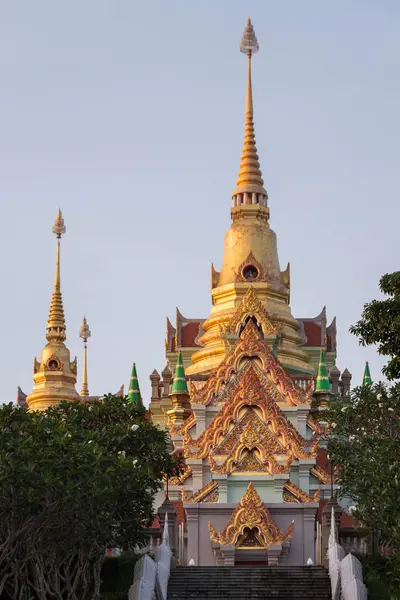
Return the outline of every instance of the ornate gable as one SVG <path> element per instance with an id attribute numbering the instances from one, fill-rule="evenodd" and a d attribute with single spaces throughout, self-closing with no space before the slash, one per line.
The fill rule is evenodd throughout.
<path id="1" fill-rule="evenodd" d="M 232 318 L 227 328 L 227 333 L 237 333 L 241 324 L 244 324 L 246 317 L 256 317 L 261 326 L 264 335 L 274 335 L 276 336 L 279 330 L 273 323 L 269 315 L 261 303 L 252 287 L 250 287 Z"/>
<path id="2" fill-rule="evenodd" d="M 310 458 L 315 455 L 316 443 L 311 440 L 305 440 L 293 425 L 289 422 L 271 394 L 265 389 L 260 378 L 260 370 L 250 361 L 247 367 L 240 372 L 234 385 L 231 386 L 228 397 L 218 413 L 203 432 L 198 439 L 193 439 L 188 431 L 184 441 L 184 450 L 186 458 L 209 458 L 211 467 L 214 472 L 230 472 L 240 462 L 242 449 L 258 448 L 259 457 L 264 465 L 268 464 L 271 472 L 282 472 L 273 455 L 279 455 L 286 465 L 284 473 L 295 458 Z"/>
<path id="3" fill-rule="evenodd" d="M 246 324 L 239 339 L 220 365 L 209 378 L 205 384 L 199 390 L 191 386 L 191 403 L 207 405 L 218 401 L 240 369 L 240 365 L 246 357 L 260 360 L 265 386 L 268 382 L 281 396 L 281 400 L 291 405 L 310 404 L 312 392 L 311 387 L 307 392 L 296 386 L 276 359 L 265 340 L 261 339 L 258 329 L 251 319 Z"/>
<path id="4" fill-rule="evenodd" d="M 250 483 L 244 495 L 232 514 L 224 530 L 217 532 L 209 521 L 210 540 L 221 545 L 237 545 L 238 541 L 242 548 L 244 545 L 244 540 L 256 538 L 263 548 L 268 548 L 273 544 L 278 544 L 291 538 L 294 527 L 294 523 L 291 524 L 285 533 L 282 533 L 272 518 L 269 512 L 264 505 L 252 483 Z"/>

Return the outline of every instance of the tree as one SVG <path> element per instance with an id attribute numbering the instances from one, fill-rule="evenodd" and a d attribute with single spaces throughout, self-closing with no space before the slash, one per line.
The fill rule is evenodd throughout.
<path id="1" fill-rule="evenodd" d="M 389 389 L 382 384 L 364 386 L 355 389 L 351 395 L 333 402 L 327 418 L 330 423 L 330 432 L 329 451 L 332 458 L 339 467 L 337 475 L 341 496 L 350 497 L 353 504 L 352 511 L 355 518 L 376 533 L 381 541 L 388 544 L 400 559 L 400 384 Z"/>
<path id="2" fill-rule="evenodd" d="M 369 303 L 365 304 L 361 319 L 355 325 L 350 328 L 350 332 L 360 337 L 360 345 L 367 345 L 378 344 L 378 350 L 379 354 L 391 357 L 388 363 L 383 369 L 383 373 L 389 381 L 397 379 L 400 379 L 400 272 L 396 272 L 382 276 L 380 282 L 380 289 L 388 298 L 384 300 L 374 300 Z"/>
<path id="3" fill-rule="evenodd" d="M 99 598 L 101 568 L 107 547 L 134 547 L 145 542 L 144 526 L 152 521 L 154 495 L 162 485 L 163 474 L 179 472 L 180 467 L 168 453 L 168 436 L 145 418 L 145 411 L 122 399 L 108 395 L 100 403 L 62 403 L 42 413 L 32 413 L 11 404 L 0 408 L 0 591 L 1 597 L 17 600 L 95 600 Z"/>

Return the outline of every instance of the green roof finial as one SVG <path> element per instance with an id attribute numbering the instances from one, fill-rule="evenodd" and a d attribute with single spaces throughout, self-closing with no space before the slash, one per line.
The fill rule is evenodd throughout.
<path id="1" fill-rule="evenodd" d="M 186 381 L 185 372 L 182 359 L 182 354 L 183 353 L 179 352 L 173 382 L 171 395 L 174 394 L 189 394 Z"/>
<path id="2" fill-rule="evenodd" d="M 135 363 L 133 363 L 132 372 L 130 380 L 130 384 L 129 388 L 128 397 L 129 402 L 136 404 L 138 407 L 142 407 L 143 405 L 141 396 L 140 391 Z"/>
<path id="3" fill-rule="evenodd" d="M 363 379 L 363 385 L 368 385 L 372 384 L 372 380 L 368 361 L 367 360 L 365 367 Z"/>
<path id="4" fill-rule="evenodd" d="M 316 383 L 315 392 L 329 392 L 331 388 L 330 384 L 326 365 L 325 360 L 324 352 L 321 348 L 320 353 L 320 357 L 319 361 L 317 378 Z"/>

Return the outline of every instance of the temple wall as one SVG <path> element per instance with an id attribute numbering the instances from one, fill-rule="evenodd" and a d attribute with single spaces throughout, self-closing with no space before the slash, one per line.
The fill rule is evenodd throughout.
<path id="1" fill-rule="evenodd" d="M 280 503 L 282 500 L 282 489 L 283 483 L 276 485 L 277 482 L 271 477 L 263 480 L 260 476 L 260 479 L 252 479 L 253 483 L 261 499 L 265 503 Z M 248 476 L 239 479 L 238 475 L 233 477 L 228 477 L 228 494 L 227 501 L 230 503 L 239 503 L 248 488 L 249 482 Z M 285 480 L 288 478 L 285 475 Z"/>
<path id="2" fill-rule="evenodd" d="M 216 561 L 208 528 L 209 520 L 217 531 L 223 530 L 236 506 L 235 504 L 208 503 L 185 503 L 184 507 L 187 516 L 188 528 L 187 562 L 193 558 L 197 566 L 216 566 Z M 315 521 L 318 504 L 314 503 L 302 504 L 282 504 L 265 504 L 268 510 L 281 531 L 285 532 L 294 519 L 295 524 L 290 548 L 285 564 L 291 566 L 298 566 L 305 565 L 309 557 L 315 562 Z M 241 561 L 243 556 L 241 551 Z"/>

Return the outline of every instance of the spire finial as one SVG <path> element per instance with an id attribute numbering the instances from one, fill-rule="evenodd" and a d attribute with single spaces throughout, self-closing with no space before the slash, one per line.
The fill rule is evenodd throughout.
<path id="1" fill-rule="evenodd" d="M 320 357 L 319 361 L 317 379 L 316 381 L 315 392 L 330 392 L 330 384 L 326 365 L 325 361 L 325 357 L 323 349 L 320 349 Z"/>
<path id="2" fill-rule="evenodd" d="M 66 327 L 63 306 L 60 283 L 60 240 L 62 236 L 66 231 L 64 220 L 62 216 L 61 210 L 59 210 L 52 230 L 56 235 L 57 239 L 56 260 L 56 267 L 53 292 L 51 301 L 48 321 L 47 326 L 47 332 L 46 337 L 48 341 L 54 341 L 62 343 L 66 340 Z"/>
<path id="3" fill-rule="evenodd" d="M 363 385 L 368 385 L 372 384 L 372 380 L 370 370 L 368 361 L 367 360 L 365 367 L 363 379 Z"/>
<path id="4" fill-rule="evenodd" d="M 139 407 L 143 406 L 137 375 L 136 365 L 137 364 L 133 363 L 129 389 L 128 394 L 128 398 L 130 402 L 135 404 Z"/>
<path id="5" fill-rule="evenodd" d="M 237 187 L 233 194 L 234 206 L 242 204 L 260 204 L 266 206 L 267 197 L 267 193 L 264 187 L 256 145 L 254 127 L 251 70 L 251 56 L 259 51 L 259 46 L 250 17 L 248 17 L 240 47 L 240 51 L 248 55 L 248 69 L 246 103 L 245 128 L 244 140 L 240 168 L 237 183 Z"/>
<path id="6" fill-rule="evenodd" d="M 180 351 L 178 355 L 174 378 L 172 388 L 171 394 L 188 394 L 188 390 L 184 367 L 183 365 L 182 354 Z"/>
<path id="7" fill-rule="evenodd" d="M 87 365 L 87 341 L 91 336 L 91 332 L 87 323 L 86 316 L 84 316 L 82 324 L 80 330 L 80 336 L 84 343 L 84 357 L 83 372 L 82 381 L 81 396 L 84 397 L 89 396 L 88 380 Z"/>

